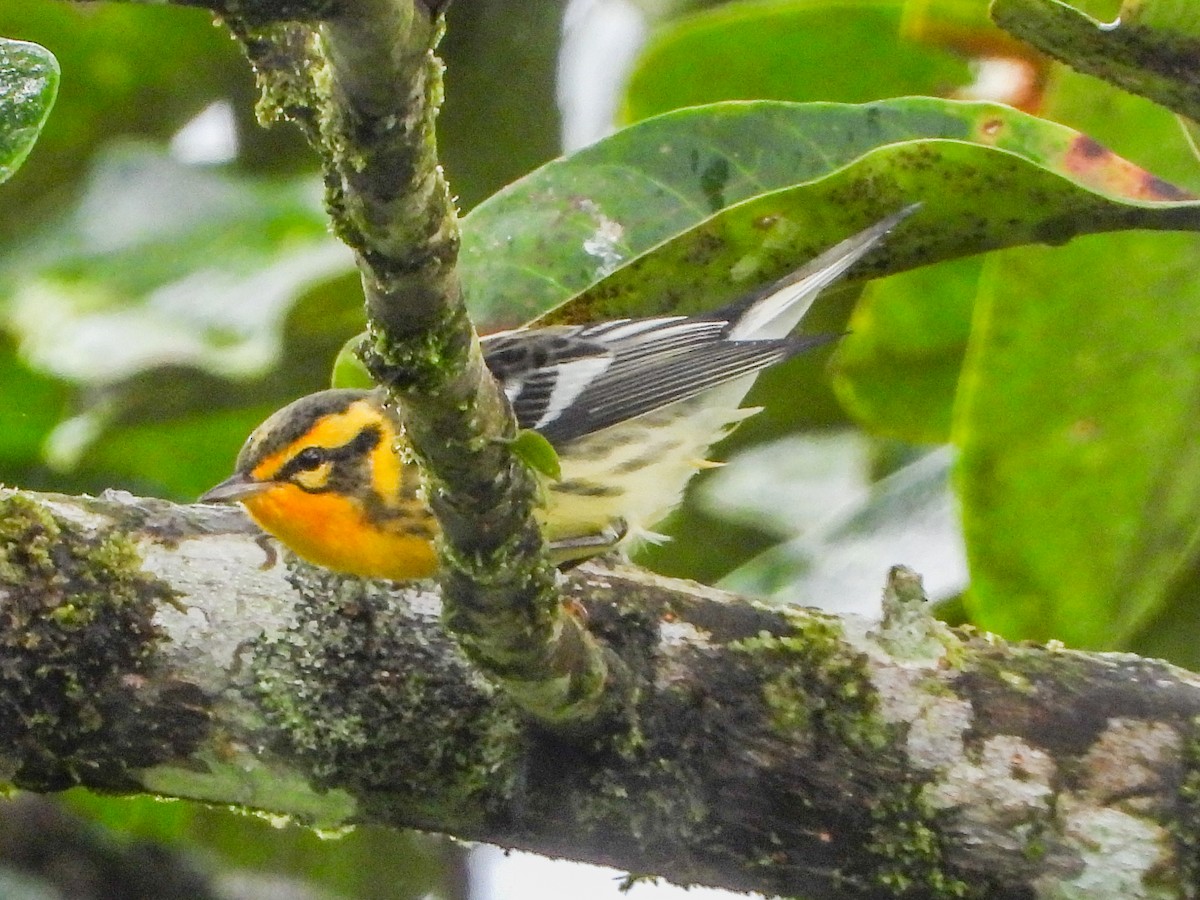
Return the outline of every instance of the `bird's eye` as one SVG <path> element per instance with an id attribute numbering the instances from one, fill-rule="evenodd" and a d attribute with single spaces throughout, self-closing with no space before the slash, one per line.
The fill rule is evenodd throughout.
<path id="1" fill-rule="evenodd" d="M 317 469 L 325 460 L 325 455 L 319 448 L 313 447 L 308 447 L 297 453 L 294 459 L 294 465 L 297 470 L 302 471 Z"/>

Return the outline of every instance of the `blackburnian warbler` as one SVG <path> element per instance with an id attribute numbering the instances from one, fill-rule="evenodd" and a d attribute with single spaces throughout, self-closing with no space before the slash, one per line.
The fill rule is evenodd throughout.
<path id="1" fill-rule="evenodd" d="M 738 407 L 761 370 L 830 339 L 826 336 L 791 336 L 819 293 L 842 276 L 911 210 L 902 210 L 838 244 L 787 277 L 712 314 L 607 321 L 599 324 L 520 329 L 483 338 L 485 360 L 507 395 L 520 427 L 539 431 L 558 451 L 562 477 L 549 483 L 540 517 L 546 540 L 566 558 L 594 555 L 628 539 L 654 537 L 649 529 L 678 504 L 688 480 L 704 466 L 708 448 L 756 410 Z M 252 433 L 238 456 L 234 475 L 200 497 L 201 502 L 240 501 L 260 526 L 307 560 L 348 574 L 395 579 L 423 578 L 435 572 L 437 522 L 420 497 L 418 473 L 399 448 L 404 433 L 395 412 L 384 405 L 382 391 L 332 389 L 307 396 L 274 413 Z"/>

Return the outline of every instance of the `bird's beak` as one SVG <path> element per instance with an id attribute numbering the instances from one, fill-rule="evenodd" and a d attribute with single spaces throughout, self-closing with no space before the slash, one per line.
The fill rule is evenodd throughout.
<path id="1" fill-rule="evenodd" d="M 260 481 L 247 474 L 237 473 L 207 491 L 198 498 L 197 503 L 226 503 L 242 500 L 262 492 L 272 486 L 271 481 Z"/>

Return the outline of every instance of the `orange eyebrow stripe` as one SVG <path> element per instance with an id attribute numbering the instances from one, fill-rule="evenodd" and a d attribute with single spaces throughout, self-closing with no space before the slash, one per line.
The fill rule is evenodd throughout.
<path id="1" fill-rule="evenodd" d="M 255 479 L 264 481 L 272 479 L 286 462 L 300 449 L 310 446 L 329 448 L 339 447 L 349 442 L 366 427 L 372 425 L 382 426 L 379 414 L 365 401 L 359 400 L 342 412 L 325 416 L 318 420 L 310 430 L 291 444 L 263 459 L 250 473 Z M 384 437 L 390 444 L 390 428 L 383 427 Z"/>

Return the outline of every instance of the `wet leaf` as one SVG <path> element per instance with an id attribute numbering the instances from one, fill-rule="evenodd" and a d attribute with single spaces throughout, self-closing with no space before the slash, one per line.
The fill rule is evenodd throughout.
<path id="1" fill-rule="evenodd" d="M 0 38 L 0 184 L 8 180 L 22 164 L 39 136 L 54 103 L 59 81 L 59 65 L 50 51 L 35 44 Z"/>

